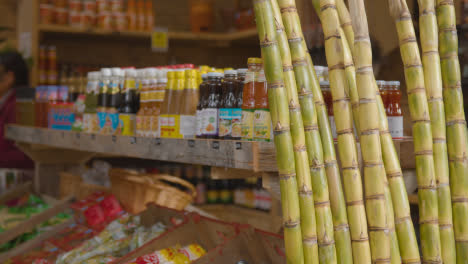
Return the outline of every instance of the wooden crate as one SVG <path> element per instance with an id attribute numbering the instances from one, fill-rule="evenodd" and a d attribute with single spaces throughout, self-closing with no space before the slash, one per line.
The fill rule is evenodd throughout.
<path id="1" fill-rule="evenodd" d="M 60 172 L 60 198 L 63 198 L 67 196 L 73 196 L 79 200 L 83 199 L 96 192 L 106 192 L 110 193 L 111 189 L 103 186 L 85 183 L 80 176 L 71 173 L 65 172 Z"/>

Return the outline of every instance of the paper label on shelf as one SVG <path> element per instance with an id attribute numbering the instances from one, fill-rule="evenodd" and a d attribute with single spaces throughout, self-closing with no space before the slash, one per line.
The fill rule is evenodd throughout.
<path id="1" fill-rule="evenodd" d="M 168 29 L 163 27 L 155 27 L 153 31 L 151 38 L 151 47 L 154 52 L 167 52 L 168 50 Z"/>
<path id="2" fill-rule="evenodd" d="M 179 130 L 179 134 L 184 138 L 194 138 L 195 132 L 195 116 L 191 115 L 181 115 L 180 118 Z"/>
<path id="3" fill-rule="evenodd" d="M 394 138 L 401 138 L 404 136 L 403 131 L 403 116 L 388 116 L 388 125 L 390 133 L 393 139 Z"/>

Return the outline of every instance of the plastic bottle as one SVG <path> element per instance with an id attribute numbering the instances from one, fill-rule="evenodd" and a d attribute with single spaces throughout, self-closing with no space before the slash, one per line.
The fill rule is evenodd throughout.
<path id="1" fill-rule="evenodd" d="M 204 114 L 203 112 L 205 107 L 205 103 L 207 98 L 207 90 L 208 74 L 206 73 L 207 74 L 202 74 L 202 82 L 199 87 L 199 98 L 197 106 L 196 115 L 196 137 L 199 138 L 203 138 L 203 122 Z"/>
<path id="2" fill-rule="evenodd" d="M 268 104 L 267 85 L 263 69 L 259 73 L 258 77 L 258 81 L 255 88 L 255 101 L 254 124 L 254 141 L 265 141 L 269 142 L 273 136 L 271 118 Z"/>
<path id="3" fill-rule="evenodd" d="M 196 133 L 196 114 L 198 102 L 199 91 L 198 89 L 197 70 L 190 69 L 185 71 L 185 81 L 183 93 L 181 109 L 180 116 L 180 125 L 179 134 L 184 138 L 194 138 Z"/>
<path id="4" fill-rule="evenodd" d="M 203 138 L 218 138 L 218 110 L 219 106 L 218 83 L 218 78 L 220 78 L 220 74 L 215 72 L 208 73 L 207 92 L 207 96 L 205 106 L 203 110 Z"/>
<path id="5" fill-rule="evenodd" d="M 99 124 L 99 132 L 103 134 L 111 134 L 106 128 L 107 116 L 107 109 L 110 105 L 110 101 L 108 95 L 108 90 L 110 89 L 111 75 L 111 69 L 107 68 L 103 68 L 101 71 L 101 77 L 99 85 L 98 104 L 97 113 Z"/>
<path id="6" fill-rule="evenodd" d="M 224 82 L 222 83 L 223 87 L 223 91 L 220 102 L 219 117 L 218 116 L 219 128 L 219 139 L 233 139 L 233 113 L 237 106 L 237 100 L 236 95 L 238 83 L 237 80 L 237 72 L 234 70 L 226 70 L 225 75 Z M 237 126 L 234 128 L 238 129 L 241 127 Z"/>
<path id="7" fill-rule="evenodd" d="M 255 100 L 255 91 L 258 86 L 264 85 L 262 84 L 257 85 L 258 73 L 260 72 L 262 65 L 262 59 L 258 58 L 248 58 L 248 70 L 246 74 L 243 90 L 242 101 L 243 99 L 242 108 L 242 140 L 252 141 L 254 133 L 254 122 Z"/>
<path id="8" fill-rule="evenodd" d="M 390 81 L 392 82 L 387 82 L 389 91 L 388 94 L 388 109 L 387 114 L 388 120 L 389 130 L 393 138 L 401 138 L 404 136 L 403 117 L 401 106 L 401 98 L 400 81 Z"/>

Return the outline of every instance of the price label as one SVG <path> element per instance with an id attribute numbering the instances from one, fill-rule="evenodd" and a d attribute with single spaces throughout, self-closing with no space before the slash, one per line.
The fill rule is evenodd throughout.
<path id="1" fill-rule="evenodd" d="M 114 135 L 112 135 L 112 141 L 114 144 L 117 140 L 117 137 Z"/>
<path id="2" fill-rule="evenodd" d="M 161 144 L 161 139 L 159 138 L 155 138 L 155 144 L 156 146 L 160 146 Z"/>
<path id="3" fill-rule="evenodd" d="M 167 52 L 168 50 L 168 41 L 169 43 L 168 34 L 168 29 L 163 27 L 155 27 L 151 37 L 151 47 L 153 51 L 158 52 Z"/>
<path id="4" fill-rule="evenodd" d="M 194 148 L 195 146 L 195 141 L 193 140 L 188 140 L 188 145 L 190 148 Z"/>
<path id="5" fill-rule="evenodd" d="M 212 148 L 217 150 L 218 148 L 219 150 L 220 143 L 219 145 L 219 141 L 213 141 L 212 146 Z"/>
<path id="6" fill-rule="evenodd" d="M 95 134 L 91 134 L 91 140 L 93 140 L 94 141 L 96 137 Z"/>
<path id="7" fill-rule="evenodd" d="M 242 143 L 240 142 L 236 142 L 236 150 L 241 150 L 242 148 Z"/>
<path id="8" fill-rule="evenodd" d="M 80 133 L 76 133 L 76 139 L 80 139 Z"/>
<path id="9" fill-rule="evenodd" d="M 136 144 L 137 140 L 136 141 L 136 137 L 131 137 L 130 140 L 131 145 L 132 144 Z"/>

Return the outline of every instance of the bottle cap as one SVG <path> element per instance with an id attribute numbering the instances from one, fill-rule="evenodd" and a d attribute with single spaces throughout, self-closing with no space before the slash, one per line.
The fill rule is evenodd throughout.
<path id="1" fill-rule="evenodd" d="M 390 80 L 389 85 L 396 86 L 400 86 L 400 81 L 391 81 Z"/>
<path id="2" fill-rule="evenodd" d="M 168 79 L 167 81 L 167 78 L 162 78 L 158 79 L 158 82 L 161 83 L 167 83 Z"/>
<path id="3" fill-rule="evenodd" d="M 131 77 L 135 78 L 137 75 L 137 71 L 134 69 L 125 69 L 125 76 L 127 77 Z"/>
<path id="4" fill-rule="evenodd" d="M 217 77 L 217 72 L 210 72 L 206 75 L 208 75 L 208 78 L 213 78 Z"/>
<path id="5" fill-rule="evenodd" d="M 238 70 L 237 68 L 237 72 L 240 76 L 242 74 L 246 74 L 248 70 L 247 68 L 239 68 Z"/>
<path id="6" fill-rule="evenodd" d="M 252 58 L 248 58 L 248 62 L 246 63 L 251 64 L 262 64 L 263 62 L 261 58 L 251 57 Z"/>
<path id="7" fill-rule="evenodd" d="M 385 85 L 387 83 L 385 81 L 381 80 L 377 80 L 376 83 L 379 88 Z"/>
<path id="8" fill-rule="evenodd" d="M 223 74 L 228 75 L 237 75 L 237 71 L 235 70 L 227 70 L 223 72 L 225 73 Z"/>
<path id="9" fill-rule="evenodd" d="M 111 75 L 111 69 L 109 68 L 102 68 L 101 71 L 101 75 L 104 77 L 110 77 Z"/>

